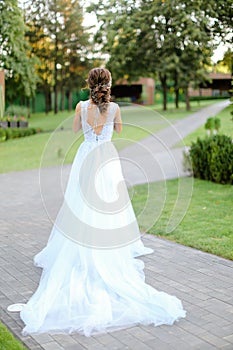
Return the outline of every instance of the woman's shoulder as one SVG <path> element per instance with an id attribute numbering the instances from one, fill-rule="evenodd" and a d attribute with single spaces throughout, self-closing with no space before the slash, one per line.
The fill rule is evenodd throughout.
<path id="1" fill-rule="evenodd" d="M 82 106 L 86 106 L 89 105 L 90 99 L 86 99 L 88 100 L 80 101 L 80 102 Z"/>
<path id="2" fill-rule="evenodd" d="M 118 104 L 114 102 L 110 102 L 110 104 L 112 107 L 112 109 L 113 107 L 115 111 L 119 106 Z"/>
<path id="3" fill-rule="evenodd" d="M 117 106 L 119 105 L 115 102 L 111 101 L 110 104 L 113 105 Z"/>
<path id="4" fill-rule="evenodd" d="M 89 100 L 82 101 L 82 100 L 78 102 L 76 106 L 80 106 L 80 108 L 82 108 L 88 105 L 90 100 L 88 99 Z"/>

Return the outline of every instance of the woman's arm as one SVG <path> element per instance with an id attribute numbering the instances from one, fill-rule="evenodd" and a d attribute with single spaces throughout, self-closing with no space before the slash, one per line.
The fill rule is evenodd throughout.
<path id="1" fill-rule="evenodd" d="M 122 130 L 122 120 L 121 118 L 120 107 L 118 106 L 114 120 L 114 130 L 118 133 L 120 133 Z"/>
<path id="2" fill-rule="evenodd" d="M 75 133 L 79 131 L 82 127 L 81 122 L 81 103 L 79 102 L 76 107 L 75 111 L 75 115 L 73 123 L 73 130 Z"/>

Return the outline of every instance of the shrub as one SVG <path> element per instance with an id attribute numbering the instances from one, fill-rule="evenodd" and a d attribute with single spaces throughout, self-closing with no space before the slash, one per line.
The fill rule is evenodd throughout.
<path id="1" fill-rule="evenodd" d="M 215 135 L 202 139 L 198 138 L 197 141 L 192 143 L 189 153 L 191 159 L 192 165 L 193 176 L 197 178 L 208 180 L 218 183 L 225 184 L 233 184 L 233 143 L 230 137 L 223 135 Z"/>
<path id="2" fill-rule="evenodd" d="M 40 128 L 8 128 L 6 129 L 0 128 L 0 142 L 7 141 L 5 140 L 28 136 L 38 133 L 42 131 Z"/>
<path id="3" fill-rule="evenodd" d="M 21 132 L 20 129 L 16 128 L 12 128 L 11 133 L 12 136 L 8 138 L 14 138 L 12 139 L 18 138 L 24 136 Z"/>
<path id="4" fill-rule="evenodd" d="M 226 99 L 230 97 L 230 93 L 229 95 L 227 92 L 225 96 L 190 96 L 190 101 L 196 101 L 207 100 Z"/>
<path id="5" fill-rule="evenodd" d="M 5 130 L 6 136 L 6 140 L 12 138 L 13 134 L 13 130 L 12 132 L 13 129 L 8 129 L 10 128 L 6 129 Z"/>
<path id="6" fill-rule="evenodd" d="M 221 125 L 221 120 L 219 118 L 215 117 L 214 120 L 214 129 L 216 132 L 216 134 L 219 130 Z"/>
<path id="7" fill-rule="evenodd" d="M 208 135 L 209 134 L 212 133 L 212 132 L 214 128 L 214 119 L 211 117 L 209 117 L 206 121 L 205 125 L 204 126 L 207 131 L 209 131 Z"/>
<path id="8" fill-rule="evenodd" d="M 219 118 L 215 117 L 216 118 L 209 117 L 206 121 L 206 122 L 204 126 L 207 131 L 208 136 L 209 135 L 213 133 L 215 134 L 219 131 L 221 124 L 221 120 Z"/>
<path id="9" fill-rule="evenodd" d="M 1 129 L 0 127 L 0 142 L 3 142 L 7 140 L 7 134 L 5 130 L 7 129 Z"/>

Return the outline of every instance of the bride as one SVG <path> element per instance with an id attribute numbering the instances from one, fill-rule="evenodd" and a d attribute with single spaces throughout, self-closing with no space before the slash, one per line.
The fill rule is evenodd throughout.
<path id="1" fill-rule="evenodd" d="M 85 139 L 79 148 L 74 159 L 64 197 L 64 201 L 54 223 L 50 237 L 45 248 L 34 257 L 35 265 L 43 269 L 38 288 L 27 303 L 22 308 L 20 315 L 25 324 L 23 334 L 48 332 L 53 333 L 64 333 L 78 332 L 86 336 L 117 330 L 140 324 L 157 326 L 163 324 L 171 325 L 186 314 L 179 299 L 160 291 L 145 283 L 144 263 L 135 257 L 152 253 L 152 249 L 143 246 L 138 226 L 123 177 L 118 154 L 111 140 L 114 129 L 118 134 L 123 130 L 119 106 L 110 101 L 111 75 L 107 69 L 95 68 L 89 72 L 88 83 L 90 90 L 90 100 L 77 103 L 73 126 L 74 133 L 82 128 Z"/>

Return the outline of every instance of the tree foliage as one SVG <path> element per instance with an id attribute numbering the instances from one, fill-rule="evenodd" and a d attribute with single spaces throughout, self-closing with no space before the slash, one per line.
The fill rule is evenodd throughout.
<path id="1" fill-rule="evenodd" d="M 219 60 L 215 66 L 215 68 L 216 72 L 229 73 L 233 74 L 233 53 L 229 47 L 228 49 L 224 54 L 224 56 L 222 60 Z"/>
<path id="2" fill-rule="evenodd" d="M 35 58 L 31 56 L 30 47 L 25 37 L 26 28 L 24 23 L 22 11 L 18 6 L 18 0 L 0 0 L 0 14 L 1 12 L 0 21 L 0 68 L 4 69 L 6 74 L 6 97 L 11 100 L 19 95 L 29 97 L 34 94 L 36 87 L 36 79 L 34 67 L 36 60 Z"/>
<path id="3" fill-rule="evenodd" d="M 84 77 L 89 67 L 89 62 L 87 59 L 87 53 L 90 48 L 89 37 L 82 24 L 83 20 L 83 16 L 82 9 L 78 0 L 53 0 L 49 1 L 45 0 L 35 0 L 32 7 L 26 8 L 26 20 L 30 29 L 28 35 L 33 51 L 40 60 L 40 62 L 37 67 L 37 71 L 40 78 L 40 88 L 44 91 L 46 99 L 46 111 L 48 112 L 51 108 L 51 93 L 53 88 L 55 95 L 55 99 L 54 108 L 55 114 L 58 110 L 58 92 L 61 91 L 62 99 L 62 110 L 64 107 L 64 100 L 66 92 L 69 94 L 69 106 L 71 109 L 72 101 L 72 91 L 83 86 Z"/>
<path id="4" fill-rule="evenodd" d="M 222 38 L 228 31 L 228 20 L 225 2 L 221 1 L 221 11 L 214 5 L 215 10 L 204 0 L 193 1 L 187 0 L 129 0 L 111 0 L 106 3 L 100 2 L 89 7 L 89 11 L 94 11 L 100 24 L 100 28 L 96 35 L 96 41 L 101 45 L 101 49 L 109 54 L 108 66 L 113 72 L 113 77 L 117 79 L 127 77 L 130 82 L 142 76 L 158 76 L 163 87 L 164 103 L 164 109 L 166 109 L 166 92 L 168 79 L 173 81 L 177 95 L 180 87 L 186 91 L 187 108 L 189 109 L 188 86 L 191 81 L 197 85 L 205 79 L 205 66 L 210 63 L 210 58 L 215 47 L 214 40 L 217 31 Z"/>

